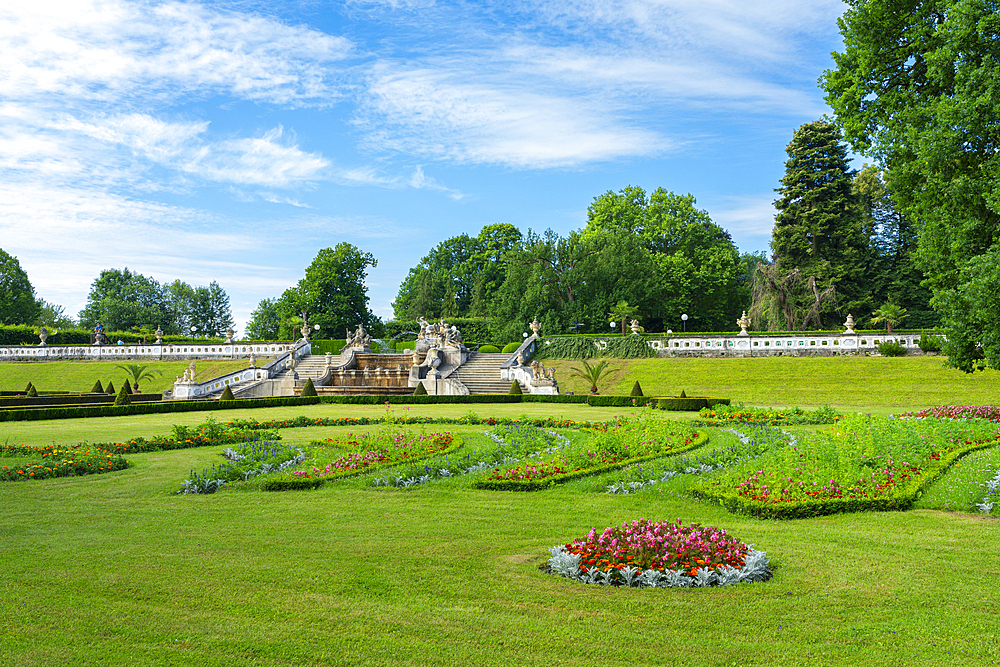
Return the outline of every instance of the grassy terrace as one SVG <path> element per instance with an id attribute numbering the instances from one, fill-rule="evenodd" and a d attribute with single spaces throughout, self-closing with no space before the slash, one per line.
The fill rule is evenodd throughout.
<path id="1" fill-rule="evenodd" d="M 0 664 L 9 665 L 94 664 L 107 665 L 588 665 L 616 663 L 635 665 L 975 665 L 1000 663 L 998 520 L 965 511 L 960 495 L 1000 462 L 1000 447 L 966 456 L 909 512 L 845 514 L 782 522 L 756 520 L 691 500 L 670 483 L 626 497 L 598 492 L 599 480 L 584 478 L 547 491 L 521 494 L 472 490 L 456 479 L 403 490 L 369 487 L 371 475 L 329 484 L 316 491 L 272 493 L 233 489 L 206 496 L 172 495 L 189 471 L 222 461 L 217 447 L 129 455 L 133 468 L 102 475 L 0 485 Z M 932 359 L 830 359 L 672 360 L 614 363 L 630 371 L 615 380 L 621 392 L 638 378 L 648 393 L 708 393 L 760 404 L 824 404 L 878 413 L 927 404 L 988 402 L 996 393 L 996 374 L 954 375 Z M 765 583 L 701 589 L 626 589 L 588 586 L 539 572 L 549 546 L 579 538 L 589 530 L 643 517 L 718 525 L 771 555 L 776 575 Z M 168 433 L 172 424 L 198 424 L 206 414 L 183 414 L 0 424 L 0 442 L 35 444 L 91 442 Z M 621 410 L 527 404 L 393 407 L 394 414 L 552 416 L 581 420 L 604 420 Z M 320 406 L 212 413 L 217 417 L 374 416 L 386 413 L 385 406 Z M 283 442 L 299 444 L 352 429 L 312 427 L 282 430 Z M 486 447 L 480 426 L 426 426 L 428 432 L 446 429 L 463 434 L 469 448 Z M 807 399 L 793 400 L 783 385 L 808 381 Z M 891 372 L 856 372 L 875 360 Z M 760 382 L 775 392 L 773 401 L 761 396 Z M 717 443 L 728 436 L 715 428 L 708 431 Z M 817 427 L 793 427 L 801 435 Z"/>

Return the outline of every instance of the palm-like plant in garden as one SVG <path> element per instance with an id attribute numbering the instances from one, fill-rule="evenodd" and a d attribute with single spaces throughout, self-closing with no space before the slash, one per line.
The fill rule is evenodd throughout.
<path id="1" fill-rule="evenodd" d="M 116 368 L 121 369 L 127 373 L 135 391 L 140 393 L 139 383 L 144 380 L 152 380 L 156 374 L 162 376 L 162 371 L 156 370 L 146 370 L 149 366 L 147 365 L 129 364 L 127 365 L 117 365 Z"/>
<path id="2" fill-rule="evenodd" d="M 581 360 L 583 367 L 576 367 L 572 368 L 572 376 L 582 378 L 591 385 L 590 394 L 598 394 L 598 382 L 606 375 L 612 372 L 615 369 L 608 368 L 608 360 L 601 360 L 592 366 L 587 360 Z"/>
<path id="3" fill-rule="evenodd" d="M 871 321 L 874 324 L 885 322 L 888 334 L 892 334 L 894 326 L 898 324 L 908 316 L 907 309 L 891 302 L 887 302 L 874 312 Z"/>

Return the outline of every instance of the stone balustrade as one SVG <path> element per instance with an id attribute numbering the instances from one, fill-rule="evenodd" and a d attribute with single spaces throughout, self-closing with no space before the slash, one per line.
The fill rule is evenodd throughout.
<path id="1" fill-rule="evenodd" d="M 292 342 L 269 343 L 234 343 L 208 343 L 156 344 L 49 346 L 0 346 L 0 361 L 33 359 L 40 360 L 74 359 L 87 360 L 183 360 L 248 358 L 252 355 L 256 357 L 267 357 L 285 353 L 294 346 Z"/>

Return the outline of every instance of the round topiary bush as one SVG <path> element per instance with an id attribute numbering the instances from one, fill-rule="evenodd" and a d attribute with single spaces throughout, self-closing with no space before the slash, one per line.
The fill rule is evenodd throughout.
<path id="1" fill-rule="evenodd" d="M 496 347 L 497 346 L 486 344 L 488 345 L 483 345 L 478 348 L 478 351 L 484 353 L 499 353 L 501 352 L 500 348 Z"/>
<path id="2" fill-rule="evenodd" d="M 518 342 L 513 342 L 504 346 L 502 353 L 509 354 L 515 352 L 522 345 Z"/>

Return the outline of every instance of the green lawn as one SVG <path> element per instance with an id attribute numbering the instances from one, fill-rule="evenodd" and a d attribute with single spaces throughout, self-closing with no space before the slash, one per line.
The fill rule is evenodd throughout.
<path id="1" fill-rule="evenodd" d="M 98 379 L 105 387 L 108 381 L 112 381 L 116 389 L 120 389 L 126 378 L 126 373 L 115 366 L 136 363 L 149 366 L 148 371 L 160 370 L 163 374 L 142 382 L 139 388 L 146 393 L 158 393 L 172 388 L 176 377 L 181 376 L 190 362 L 180 361 L 165 361 L 120 360 L 116 361 L 10 361 L 0 362 L 0 391 L 23 391 L 29 381 L 40 391 L 55 391 L 88 392 Z M 197 379 L 207 380 L 229 372 L 249 367 L 247 359 L 230 360 L 196 360 Z M 260 359 L 258 365 L 266 363 L 269 359 Z"/>
<path id="2" fill-rule="evenodd" d="M 454 480 L 405 490 L 369 488 L 365 477 L 329 484 L 317 491 L 272 493 L 233 489 L 206 496 L 172 495 L 189 472 L 221 461 L 220 447 L 129 455 L 133 468 L 100 476 L 0 484 L 0 663 L 7 665 L 604 665 L 983 665 L 1000 663 L 1000 633 L 997 629 L 1000 520 L 923 508 L 903 513 L 849 514 L 782 522 L 755 520 L 657 488 L 626 496 L 599 494 L 595 480 L 581 480 L 537 494 L 476 491 Z M 718 525 L 769 554 L 776 571 L 772 581 L 719 589 L 616 589 L 580 584 L 539 572 L 550 547 L 605 526 L 643 517 Z M 0 442 L 40 444 L 114 440 L 169 432 L 171 424 L 198 424 L 207 413 L 176 414 L 0 424 Z M 570 405 L 391 406 L 393 414 L 551 416 L 580 420 L 603 420 L 623 410 Z M 872 379 L 837 384 L 849 360 L 755 359 L 731 362 L 793 362 L 801 372 L 824 360 L 831 371 L 818 379 L 835 406 L 866 398 L 865 411 L 890 411 L 897 394 L 875 391 Z M 376 416 L 386 413 L 385 406 L 318 406 L 212 412 L 213 417 Z M 903 359 L 901 392 L 925 397 L 924 376 L 940 372 L 938 359 Z M 945 402 L 968 402 L 994 385 L 996 375 L 976 375 L 950 393 L 956 400 L 906 403 L 910 408 Z M 952 486 L 970 483 L 1000 459 L 989 449 L 957 470 Z M 281 430 L 284 441 L 297 444 L 352 429 L 315 427 Z M 721 368 L 717 360 L 667 360 L 659 371 Z M 425 426 L 428 431 L 450 428 L 466 435 L 468 447 L 486 446 L 480 428 Z M 675 386 L 696 394 L 697 384 Z M 634 376 L 617 380 L 630 388 Z M 752 402 L 781 405 L 778 399 Z"/>
<path id="3" fill-rule="evenodd" d="M 768 357 L 740 358 L 663 358 L 632 360 L 609 360 L 616 373 L 599 385 L 602 394 L 628 394 L 634 382 L 639 381 L 645 395 L 677 395 L 683 390 L 689 395 L 723 396 L 748 405 L 817 407 L 827 404 L 843 408 L 868 411 L 882 408 L 891 410 L 914 409 L 943 404 L 993 404 L 1000 400 L 1000 372 L 991 370 L 970 375 L 943 366 L 943 356 L 885 358 L 879 357 L 845 356 L 824 358 Z M 555 366 L 561 390 L 586 394 L 590 387 L 580 379 L 571 377 L 571 368 L 580 364 L 572 361 L 545 361 L 546 366 Z"/>

